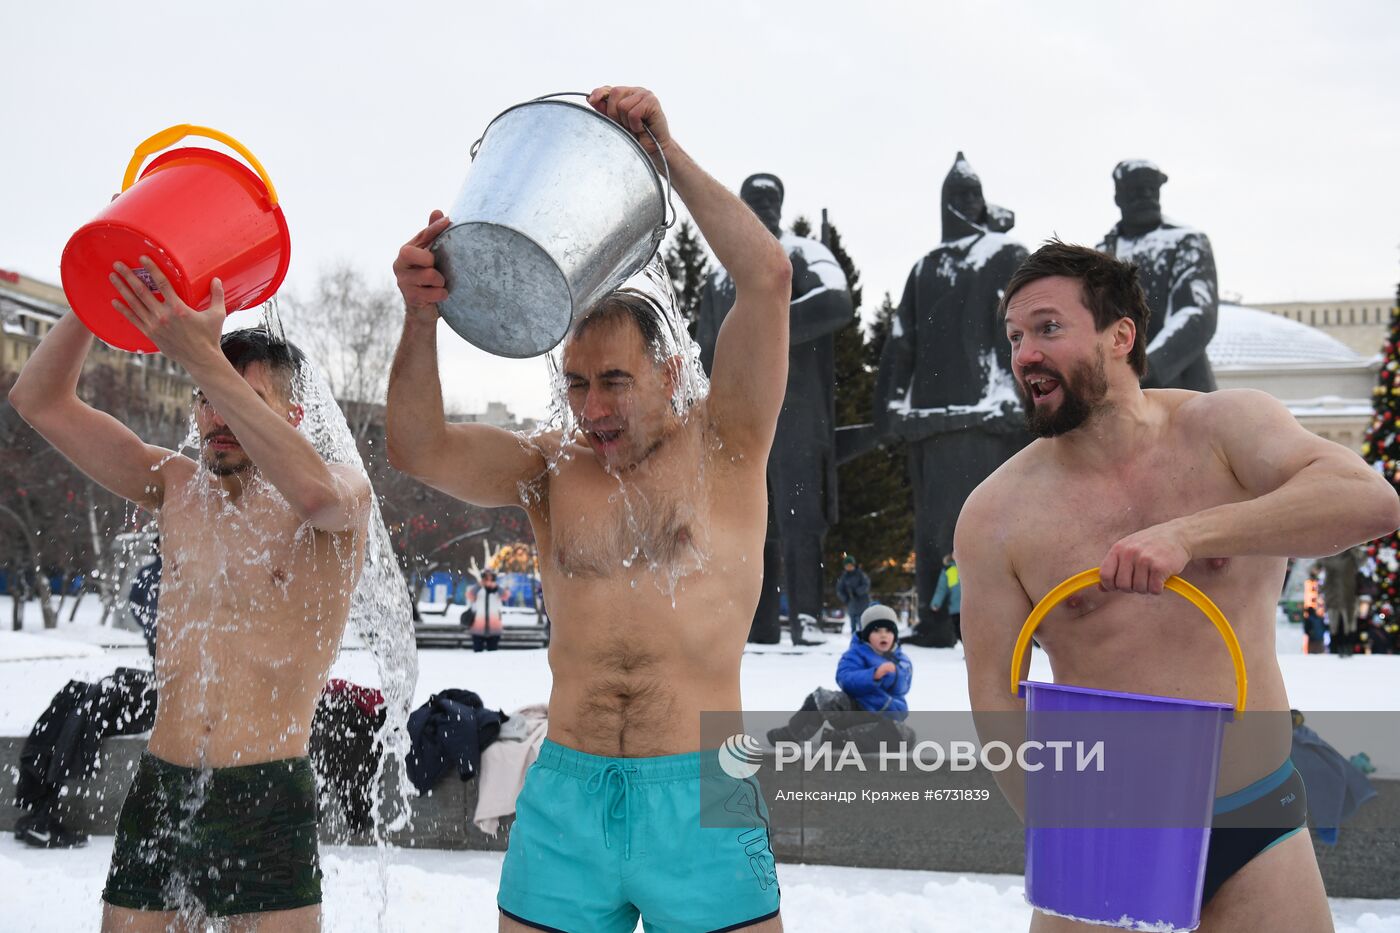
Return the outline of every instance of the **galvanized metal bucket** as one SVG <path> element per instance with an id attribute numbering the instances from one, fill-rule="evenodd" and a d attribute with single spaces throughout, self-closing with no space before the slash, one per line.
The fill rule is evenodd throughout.
<path id="1" fill-rule="evenodd" d="M 472 344 L 500 357 L 521 358 L 543 355 L 563 340 L 573 320 L 647 264 L 675 219 L 670 203 L 669 168 L 665 189 L 649 157 L 631 134 L 609 118 L 589 108 L 555 99 L 572 93 L 547 95 L 510 108 L 494 118 L 472 148 L 473 167 L 449 213 L 455 222 L 431 245 L 450 296 L 437 309 L 453 330 Z"/>

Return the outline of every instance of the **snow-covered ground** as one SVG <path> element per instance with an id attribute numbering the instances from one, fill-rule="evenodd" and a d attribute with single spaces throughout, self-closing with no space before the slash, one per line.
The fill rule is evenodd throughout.
<path id="1" fill-rule="evenodd" d="M 785 927 L 796 933 L 849 933 L 854 930 L 878 929 L 885 933 L 995 933 L 1026 930 L 1031 914 L 1023 899 L 1022 878 L 1003 875 L 956 875 L 947 873 L 779 864 Z M 374 850 L 323 847 L 325 930 L 337 933 L 441 929 L 475 933 L 497 930 L 495 898 L 502 857 L 500 853 L 394 850 L 382 868 Z M 97 837 L 84 849 L 56 851 L 26 849 L 10 838 L 0 839 L 0 872 L 7 889 L 0 927 L 12 933 L 96 930 L 100 895 L 111 853 L 111 837 Z M 1400 933 L 1400 901 L 1332 900 L 1337 933 Z"/>
<path id="2" fill-rule="evenodd" d="M 1029 916 L 1019 877 L 789 865 L 781 865 L 786 928 L 796 931 L 846 931 L 877 925 L 884 931 L 992 931 L 1025 929 Z M 469 931 L 496 929 L 494 900 L 501 859 L 500 854 L 392 849 L 382 864 L 373 850 L 326 848 L 326 930 L 406 930 L 440 926 Z M 51 698 L 69 679 L 95 680 L 119 667 L 149 664 L 140 635 L 96 626 L 101 608 L 90 598 L 81 605 L 76 620 L 44 632 L 36 606 L 29 607 L 25 632 L 0 631 L 0 735 L 25 735 Z M 26 849 L 8 838 L 0 839 L 0 877 L 7 880 L 0 930 L 95 930 L 99 896 L 111 850 L 111 837 L 96 837 L 83 850 L 50 852 Z M 1293 706 L 1306 710 L 1400 709 L 1400 657 L 1339 658 L 1303 655 L 1298 628 L 1279 627 L 1279 660 Z M 467 687 L 479 693 L 488 705 L 508 710 L 548 699 L 551 679 L 544 650 L 524 650 L 477 654 L 462 650 L 428 650 L 419 652 L 420 675 L 414 704 L 447 687 Z M 741 672 L 744 701 L 748 709 L 789 710 L 815 685 L 832 685 L 835 663 L 847 641 L 835 635 L 818 647 L 795 649 L 787 645 L 748 647 Z M 909 705 L 915 710 L 968 710 L 969 704 L 961 649 L 909 648 L 916 672 Z M 1332 900 L 1338 933 L 1400 933 L 1400 901 Z M 362 648 L 346 647 L 336 662 L 333 675 L 372 685 L 379 681 L 373 658 Z M 1043 654 L 1035 653 L 1031 677 L 1052 680 Z M 11 605 L 0 596 L 0 624 L 9 624 Z M 387 884 L 389 906 L 381 927 L 379 917 Z"/>

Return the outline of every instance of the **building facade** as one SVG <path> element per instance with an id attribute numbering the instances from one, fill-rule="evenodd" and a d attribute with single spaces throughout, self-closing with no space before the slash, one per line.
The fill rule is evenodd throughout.
<path id="1" fill-rule="evenodd" d="M 1386 337 L 1394 301 L 1390 298 L 1377 298 L 1316 302 L 1270 303 L 1255 304 L 1250 307 L 1283 317 L 1322 331 L 1364 357 L 1369 357 L 1380 352 Z"/>
<path id="2" fill-rule="evenodd" d="M 108 408 L 101 398 L 89 397 L 89 393 L 101 388 L 99 380 L 88 378 L 96 369 L 105 368 L 113 373 L 124 390 L 142 399 L 153 416 L 160 420 L 179 424 L 186 420 L 190 411 L 193 383 L 183 369 L 160 354 L 140 354 L 114 349 L 99 341 L 94 341 L 94 348 L 86 361 L 80 391 L 88 401 L 100 408 Z M 0 269 L 0 373 L 18 373 L 43 337 L 70 308 L 61 288 L 21 274 Z"/>
<path id="3" fill-rule="evenodd" d="M 1221 303 L 1216 333 L 1207 350 L 1220 389 L 1249 388 L 1264 391 L 1282 401 L 1305 428 L 1358 452 L 1373 414 L 1372 395 L 1381 362 L 1377 349 L 1363 355 L 1322 329 L 1267 310 Z"/>

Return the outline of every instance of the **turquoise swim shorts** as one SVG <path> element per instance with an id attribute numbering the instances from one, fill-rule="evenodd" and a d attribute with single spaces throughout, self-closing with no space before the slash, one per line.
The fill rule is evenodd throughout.
<path id="1" fill-rule="evenodd" d="M 573 933 L 632 933 L 640 916 L 646 933 L 714 933 L 753 925 L 779 914 L 779 888 L 768 832 L 768 813 L 756 779 L 732 779 L 719 768 L 715 751 L 646 758 L 611 758 L 581 753 L 545 739 L 538 761 L 530 768 L 517 802 L 517 813 L 501 875 L 498 905 L 504 915 L 535 929 Z"/>

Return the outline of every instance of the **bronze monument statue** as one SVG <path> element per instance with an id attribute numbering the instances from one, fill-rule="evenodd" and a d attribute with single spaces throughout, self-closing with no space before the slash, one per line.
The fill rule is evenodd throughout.
<path id="1" fill-rule="evenodd" d="M 922 645 L 953 646 L 957 637 L 949 616 L 936 614 L 931 605 L 944 557 L 952 551 L 954 527 L 963 503 L 972 490 L 1028 441 L 1010 366 L 1010 348 L 996 311 L 1003 287 L 1027 254 L 1025 247 L 1005 235 L 1015 222 L 1011 211 L 986 203 L 979 178 L 960 151 L 942 189 L 942 243 L 913 267 L 883 349 L 877 378 L 874 423 L 881 436 L 906 440 L 915 509 L 915 547 L 918 605 L 917 634 Z"/>
<path id="2" fill-rule="evenodd" d="M 1108 233 L 1097 249 L 1138 266 L 1151 314 L 1148 323 L 1148 370 L 1142 381 L 1143 388 L 1178 388 L 1212 392 L 1217 386 L 1205 351 L 1217 328 L 1218 296 L 1216 269 L 1208 237 L 1198 230 L 1163 219 L 1159 191 L 1168 178 L 1155 164 L 1145 160 L 1124 160 L 1114 168 L 1115 198 L 1122 218 Z"/>
<path id="3" fill-rule="evenodd" d="M 745 179 L 739 194 L 786 250 L 793 266 L 788 384 L 767 469 L 769 508 L 769 536 L 764 549 L 764 587 L 750 633 L 750 641 L 775 644 L 780 639 L 778 583 L 788 598 L 790 634 L 794 645 L 804 644 L 800 616 L 804 614 L 820 620 L 823 594 L 822 549 L 827 528 L 838 517 L 835 445 L 834 334 L 851 321 L 855 312 L 845 276 L 835 257 L 821 242 L 780 229 L 784 189 L 780 178 L 763 172 Z M 696 336 L 705 370 L 709 372 L 721 323 L 735 301 L 735 289 L 727 273 L 721 268 L 711 274 L 702 293 Z"/>

